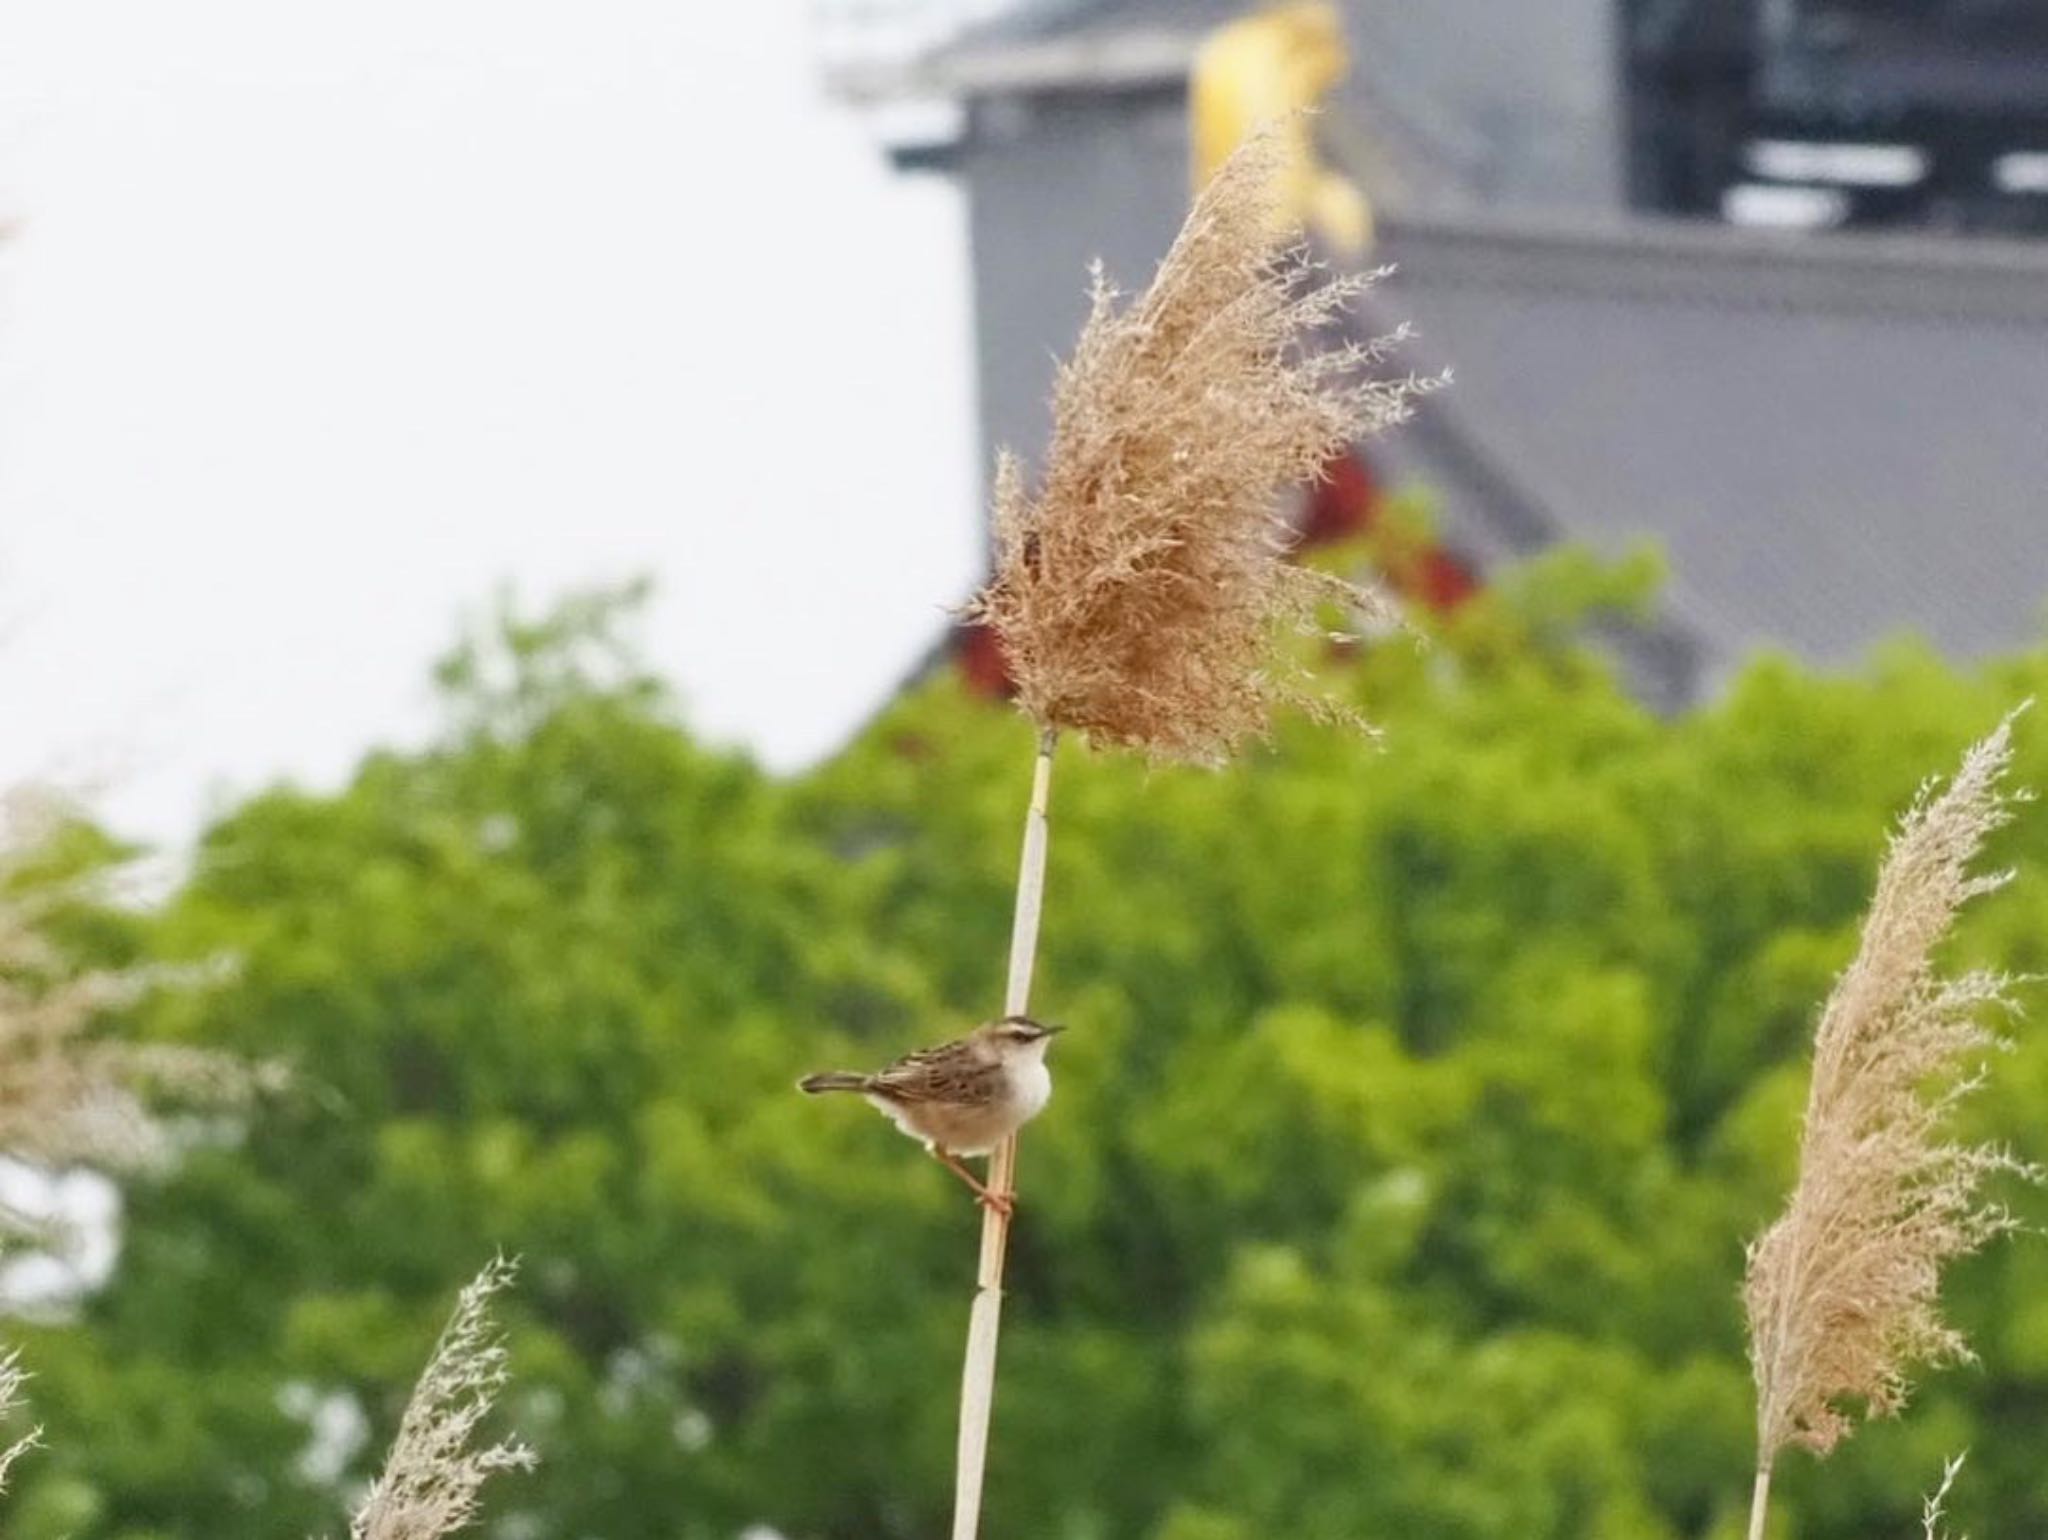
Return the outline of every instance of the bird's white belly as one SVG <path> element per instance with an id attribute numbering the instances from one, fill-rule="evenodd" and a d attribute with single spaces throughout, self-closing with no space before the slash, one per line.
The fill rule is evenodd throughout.
<path id="1" fill-rule="evenodd" d="M 1016 1065 L 1011 1073 L 1015 1123 L 1020 1125 L 1039 1114 L 1049 1102 L 1052 1086 L 1048 1067 L 1041 1055 L 1031 1061 Z"/>
<path id="2" fill-rule="evenodd" d="M 1045 1108 L 1052 1092 L 1048 1067 L 1041 1060 L 1011 1065 L 1004 1093 L 995 1101 L 973 1106 L 935 1102 L 903 1102 L 872 1094 L 868 1099 L 909 1135 L 955 1155 L 982 1156 Z"/>

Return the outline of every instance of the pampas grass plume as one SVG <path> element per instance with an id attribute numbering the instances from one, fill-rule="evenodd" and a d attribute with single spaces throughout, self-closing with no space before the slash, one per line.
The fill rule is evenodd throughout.
<path id="1" fill-rule="evenodd" d="M 1282 699 L 1338 716 L 1276 652 L 1275 639 L 1289 627 L 1308 627 L 1327 601 L 1378 608 L 1368 593 L 1285 560 L 1290 534 L 1275 512 L 1282 492 L 1316 477 L 1338 448 L 1402 419 L 1426 381 L 1367 376 L 1401 336 L 1319 350 L 1315 344 L 1374 275 L 1326 279 L 1275 231 L 1284 142 L 1272 129 L 1239 148 L 1200 195 L 1147 293 L 1126 306 L 1097 272 L 1090 316 L 1055 385 L 1053 431 L 1042 488 L 1031 494 L 1014 459 L 1000 463 L 995 493 L 997 572 L 970 612 L 995 630 L 1025 709 L 1045 730 L 1076 730 L 1098 745 L 1137 749 L 1157 759 L 1216 764 L 1265 729 L 1272 706 Z"/>
<path id="2" fill-rule="evenodd" d="M 1785 1212 L 1749 1248 L 1744 1293 L 1757 1398 L 1758 1471 L 1751 1535 L 1760 1534 L 1773 1461 L 1789 1445 L 1824 1455 L 1853 1432 L 1857 1418 L 1894 1414 L 1906 1401 L 1912 1367 L 1969 1360 L 1969 1345 L 1938 1311 L 1943 1267 L 2016 1226 L 2011 1213 L 1982 1195 L 1986 1180 L 2001 1172 L 2034 1173 L 2001 1148 L 1957 1142 L 1950 1133 L 1951 1113 L 1982 1080 L 1979 1060 L 2002 1043 L 1986 1019 L 2013 1011 L 2013 978 L 1984 970 L 1943 977 L 1932 956 L 1967 902 L 2002 886 L 2011 874 L 1971 872 L 1985 838 L 2007 821 L 2014 795 L 2004 790 L 2013 718 L 1969 751 L 1946 788 L 1925 787 L 1896 830 L 1880 868 L 1858 950 L 1834 986 L 1817 1026 L 1811 1087 L 1802 1125 L 1797 1182 Z"/>
<path id="3" fill-rule="evenodd" d="M 95 877 L 53 883 L 43 880 L 35 868 L 67 815 L 61 803 L 47 793 L 19 788 L 0 799 L 0 1153 L 45 1165 L 81 1162 L 118 1170 L 142 1169 L 162 1160 L 172 1144 L 171 1133 L 152 1105 L 159 1094 L 193 1108 L 231 1109 L 282 1083 L 281 1071 L 187 1045 L 137 1043 L 104 1035 L 97 1030 L 105 1014 L 159 987 L 192 983 L 191 979 L 164 969 L 80 970 L 50 936 L 49 915 L 64 902 L 105 898 Z"/>
<path id="4" fill-rule="evenodd" d="M 21 1391 L 27 1375 L 20 1367 L 17 1353 L 10 1351 L 0 1355 L 0 1421 L 8 1418 L 24 1405 Z M 40 1429 L 33 1429 L 0 1450 L 0 1492 L 6 1491 L 9 1472 L 17 1459 L 40 1444 Z"/>
<path id="5" fill-rule="evenodd" d="M 474 1435 L 508 1381 L 507 1354 L 489 1311 L 492 1298 L 515 1280 L 516 1263 L 497 1258 L 464 1289 L 407 1406 L 384 1469 L 364 1499 L 351 1524 L 350 1540 L 437 1540 L 462 1528 L 476 1516 L 482 1486 L 500 1471 L 531 1469 L 536 1462 L 531 1450 L 515 1439 L 476 1448 Z"/>

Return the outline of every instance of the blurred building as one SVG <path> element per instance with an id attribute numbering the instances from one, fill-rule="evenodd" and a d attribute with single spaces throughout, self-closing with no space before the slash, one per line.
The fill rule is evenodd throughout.
<path id="1" fill-rule="evenodd" d="M 1633 195 L 1647 207 L 1757 221 L 1821 226 L 1911 224 L 1966 230 L 2048 233 L 2048 5 L 2038 0 L 1626 0 L 1624 16 L 1628 157 Z"/>
<path id="2" fill-rule="evenodd" d="M 1623 648 L 1643 692 L 1669 704 L 1694 698 L 1743 653 L 1764 644 L 1837 665 L 1908 629 L 1964 659 L 2038 637 L 2048 586 L 2048 432 L 2048 246 L 2016 237 L 2048 212 L 2048 0 L 1551 0 L 1539 7 L 1461 0 L 1395 7 L 1349 0 L 1335 7 L 1350 65 L 1316 123 L 1323 157 L 1357 188 L 1373 232 L 1367 261 L 1399 264 L 1361 325 L 1417 324 L 1419 367 L 1452 366 L 1457 382 L 1361 464 L 1374 485 L 1411 477 L 1439 493 L 1449 562 L 1462 573 L 1565 539 L 1612 551 L 1652 538 L 1672 561 L 1663 618 Z M 1088 260 L 1099 255 L 1126 286 L 1142 285 L 1176 229 L 1189 195 L 1190 92 L 1216 28 L 1257 9 L 1216 0 L 1065 0 L 963 19 L 943 41 L 866 72 L 848 94 L 921 114 L 898 159 L 958 178 L 970 208 L 983 449 L 1043 445 L 1052 365 L 1079 328 Z"/>

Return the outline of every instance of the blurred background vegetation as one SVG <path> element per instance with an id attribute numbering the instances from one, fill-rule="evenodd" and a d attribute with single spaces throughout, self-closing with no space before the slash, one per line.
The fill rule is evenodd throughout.
<path id="1" fill-rule="evenodd" d="M 992 1534 L 1068 1540 L 1656 1540 L 1736 1534 L 1747 1494 L 1753 1410 L 1736 1294 L 1743 1247 L 1785 1192 L 1812 1016 L 1852 945 L 1886 829 L 1922 779 L 2048 681 L 2048 649 L 1962 671 L 1905 642 L 1842 678 L 1759 657 L 1710 706 L 1664 720 L 1639 705 L 1582 639 L 1588 619 L 1643 604 L 1656 574 L 1559 553 L 1506 576 L 1430 629 L 1332 660 L 1331 674 L 1385 729 L 1382 745 L 1296 723 L 1235 771 L 1206 775 L 1067 750 L 1057 786 L 1040 998 L 1061 1039 L 1054 1107 L 1028 1134 L 990 1491 Z M 943 674 L 911 688 L 830 763 L 786 781 L 698 740 L 631 646 L 635 594 L 618 592 L 480 630 L 438 669 L 445 728 L 428 749 L 374 754 L 338 795 L 272 790 L 220 816 L 174 894 L 67 926 L 82 962 L 236 963 L 219 988 L 162 992 L 132 1012 L 134 1032 L 288 1064 L 295 1082 L 245 1120 L 195 1122 L 177 1163 L 127 1184 L 119 1268 L 65 1318 L 16 1324 L 51 1445 L 16 1468 L 9 1540 L 242 1540 L 332 1532 L 381 1449 L 455 1290 L 496 1251 L 522 1257 L 506 1415 L 545 1462 L 496 1486 L 484 1532 L 512 1540 L 697 1540 L 772 1532 L 801 1540 L 908 1540 L 941 1532 L 949 1498 L 954 1389 L 979 1216 L 951 1178 L 859 1107 L 805 1102 L 790 1087 L 809 1068 L 867 1064 L 951 1033 L 998 1002 L 1031 728 Z M 1970 1448 L 1957 1527 L 2007 1537 L 2048 1530 L 2048 1252 L 2024 1238 L 1968 1265 L 1950 1291 L 1984 1366 L 1933 1377 L 1911 1419 L 1869 1430 L 1829 1464 L 1788 1461 L 1779 1533 L 1831 1540 L 1908 1534 L 1945 1454 Z M 2021 878 L 1968 920 L 1958 960 L 2048 968 L 2048 820 L 2027 810 L 1994 850 Z M 2048 1157 L 2048 1042 L 2024 1033 L 1975 1115 L 2036 1160 Z M 2023 722 L 2017 781 L 2048 784 L 2048 741 Z"/>

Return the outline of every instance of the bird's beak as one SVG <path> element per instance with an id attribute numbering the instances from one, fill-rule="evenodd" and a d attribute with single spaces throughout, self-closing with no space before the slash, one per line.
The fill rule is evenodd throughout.
<path id="1" fill-rule="evenodd" d="M 1048 1024 L 1040 1023 L 1040 1029 L 1043 1035 L 1048 1036 L 1056 1035 L 1066 1030 L 1066 1026 L 1062 1024 Z"/>

